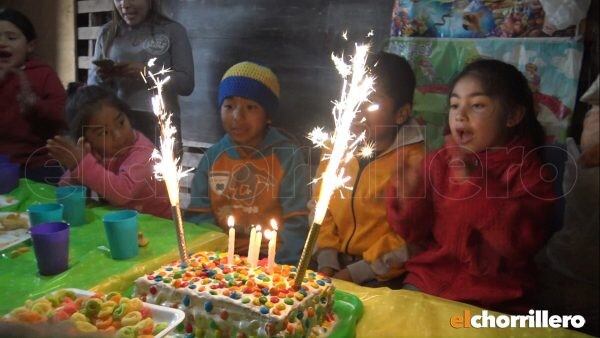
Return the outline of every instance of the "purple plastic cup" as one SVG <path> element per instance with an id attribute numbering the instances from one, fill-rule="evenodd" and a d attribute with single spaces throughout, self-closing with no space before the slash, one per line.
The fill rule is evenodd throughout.
<path id="1" fill-rule="evenodd" d="M 0 194 L 5 194 L 10 192 L 16 188 L 19 183 L 20 169 L 20 165 L 15 163 L 5 162 L 0 162 Z"/>
<path id="2" fill-rule="evenodd" d="M 61 222 L 51 222 L 49 223 L 42 223 L 30 228 L 30 231 L 39 272 L 42 275 L 48 276 L 58 274 L 68 269 L 69 239 L 69 227 L 67 223 Z"/>

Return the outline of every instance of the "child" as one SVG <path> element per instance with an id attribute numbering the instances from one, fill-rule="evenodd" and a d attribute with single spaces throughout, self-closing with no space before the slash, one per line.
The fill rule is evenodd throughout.
<path id="1" fill-rule="evenodd" d="M 495 60 L 477 60 L 467 66 L 455 79 L 451 86 L 449 120 L 450 135 L 442 148 L 427 157 L 422 170 L 405 174 L 403 185 L 390 190 L 391 199 L 388 204 L 388 217 L 390 224 L 411 246 L 414 255 L 406 264 L 407 274 L 405 287 L 442 297 L 501 311 L 520 312 L 528 310 L 526 299 L 534 287 L 534 273 L 533 257 L 543 244 L 546 231 L 552 218 L 554 197 L 552 184 L 545 175 L 536 147 L 543 146 L 544 130 L 536 119 L 532 94 L 525 77 L 514 66 Z"/>
<path id="2" fill-rule="evenodd" d="M 114 206 L 132 209 L 166 218 L 171 218 L 171 211 L 164 183 L 155 181 L 153 173 L 153 162 L 151 158 L 154 146 L 143 134 L 131 127 L 128 115 L 129 107 L 111 92 L 98 86 L 88 86 L 78 90 L 67 106 L 67 114 L 74 117 L 70 125 L 71 135 L 77 144 L 62 136 L 57 136 L 47 141 L 47 146 L 52 156 L 68 169 L 60 181 L 59 185 L 81 184 L 96 192 Z"/>
<path id="3" fill-rule="evenodd" d="M 184 26 L 168 18 L 161 12 L 160 1 L 156 0 L 113 1 L 112 21 L 103 26 L 96 43 L 94 59 L 99 65 L 91 64 L 88 80 L 89 85 L 103 85 L 109 87 L 132 108 L 134 126 L 157 145 L 159 135 L 155 116 L 152 112 L 151 99 L 152 93 L 140 75 L 150 59 L 156 58 L 155 63 L 159 68 L 163 66 L 171 70 L 169 74 L 170 80 L 165 87 L 164 98 L 167 109 L 172 113 L 172 120 L 177 129 L 181 129 L 178 95 L 186 96 L 191 94 L 194 88 L 194 67 L 191 47 Z M 100 63 L 107 59 L 112 60 L 116 64 Z M 178 148 L 181 143 L 181 135 L 177 132 Z"/>
<path id="4" fill-rule="evenodd" d="M 375 144 L 375 154 L 369 158 L 354 157 L 345 167 L 346 173 L 352 179 L 348 183 L 354 189 L 342 191 L 343 197 L 336 193 L 332 196 L 327 214 L 321 228 L 317 243 L 316 259 L 318 264 L 318 271 L 336 278 L 374 286 L 390 285 L 384 281 L 399 276 L 403 271 L 403 265 L 408 257 L 405 241 L 388 226 L 384 198 L 381 193 L 398 172 L 417 165 L 422 161 L 425 149 L 421 129 L 411 117 L 413 94 L 415 86 L 415 76 L 408 62 L 402 57 L 392 54 L 381 52 L 370 61 L 373 74 L 376 78 L 375 91 L 370 99 L 370 103 L 364 106 L 355 123 L 355 133 L 366 131 L 367 141 Z M 318 175 L 325 170 L 326 162 L 321 162 Z"/>
<path id="5" fill-rule="evenodd" d="M 46 139 L 58 133 L 66 127 L 63 115 L 66 96 L 64 89 L 57 75 L 50 66 L 32 57 L 35 45 L 36 33 L 32 24 L 26 16 L 14 9 L 0 9 L 0 125 L 3 129 L 0 133 L 0 154 L 10 156 L 12 162 L 20 163 L 22 171 L 21 176 L 41 182 L 56 184 L 62 173 L 60 166 L 47 164 L 50 158 L 44 148 Z"/>
<path id="6" fill-rule="evenodd" d="M 279 226 L 276 259 L 277 263 L 293 264 L 297 262 L 302 251 L 307 231 L 307 221 L 308 169 L 298 148 L 285 136 L 270 125 L 271 119 L 276 113 L 279 97 L 279 83 L 277 77 L 269 68 L 250 62 L 241 62 L 231 67 L 224 75 L 219 86 L 218 101 L 223 126 L 227 134 L 216 144 L 209 149 L 200 162 L 192 183 L 191 200 L 187 219 L 195 223 L 206 222 L 214 223 L 227 230 L 227 219 L 230 214 L 236 217 L 236 253 L 246 255 L 250 225 L 262 225 L 262 230 L 269 229 L 270 220 L 275 219 Z M 263 250 L 267 242 L 263 240 Z"/>

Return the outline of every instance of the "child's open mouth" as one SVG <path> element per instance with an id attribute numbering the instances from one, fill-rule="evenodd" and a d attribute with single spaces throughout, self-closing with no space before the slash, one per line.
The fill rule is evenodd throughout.
<path id="1" fill-rule="evenodd" d="M 462 145 L 469 143 L 473 138 L 473 134 L 470 132 L 460 129 L 458 130 L 456 130 L 457 140 L 458 143 Z"/>
<path id="2" fill-rule="evenodd" d="M 13 54 L 11 52 L 5 51 L 0 51 L 0 60 L 2 59 L 6 59 L 10 58 Z"/>

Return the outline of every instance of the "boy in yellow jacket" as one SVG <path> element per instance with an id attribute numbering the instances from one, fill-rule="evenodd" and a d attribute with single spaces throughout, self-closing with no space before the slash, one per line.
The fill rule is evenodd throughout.
<path id="1" fill-rule="evenodd" d="M 333 195 L 317 241 L 317 247 L 314 257 L 318 265 L 318 271 L 332 277 L 368 285 L 386 285 L 385 282 L 402 274 L 404 262 L 409 258 L 405 241 L 389 227 L 386 217 L 385 191 L 390 179 L 396 179 L 402 171 L 418 165 L 423 159 L 425 152 L 424 136 L 420 126 L 411 118 L 413 94 L 415 86 L 415 76 L 408 62 L 402 57 L 381 51 L 370 60 L 372 73 L 376 77 L 375 91 L 358 115 L 353 127 L 356 134 L 366 130 L 367 140 L 375 143 L 375 154 L 367 159 L 355 157 L 346 165 L 345 171 L 351 178 L 352 190 L 344 190 L 341 197 L 338 193 Z M 318 170 L 319 176 L 326 167 L 326 162 L 322 161 Z M 318 185 L 313 197 L 318 196 Z"/>

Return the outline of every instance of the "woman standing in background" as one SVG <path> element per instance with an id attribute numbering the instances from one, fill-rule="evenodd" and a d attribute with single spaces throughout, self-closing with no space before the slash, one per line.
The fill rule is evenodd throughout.
<path id="1" fill-rule="evenodd" d="M 164 88 L 164 98 L 167 109 L 174 114 L 172 120 L 179 131 L 177 136 L 179 143 L 177 154 L 181 152 L 181 131 L 180 112 L 177 95 L 187 96 L 191 94 L 194 88 L 194 68 L 191 47 L 185 28 L 180 24 L 168 18 L 161 12 L 159 0 L 114 0 L 112 20 L 103 26 L 96 43 L 93 64 L 88 75 L 88 85 L 96 84 L 113 89 L 132 109 L 133 126 L 158 145 L 158 132 L 156 118 L 152 112 L 151 97 L 153 93 L 140 75 L 150 59 L 156 58 L 156 67 L 170 69 L 170 80 Z"/>

